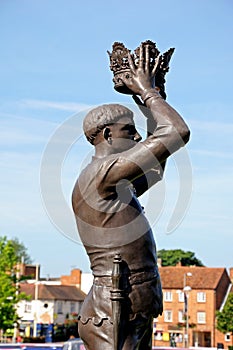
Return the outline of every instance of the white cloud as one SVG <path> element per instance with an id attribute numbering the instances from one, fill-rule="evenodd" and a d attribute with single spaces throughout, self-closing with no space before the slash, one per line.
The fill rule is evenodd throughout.
<path id="1" fill-rule="evenodd" d="M 224 137 L 226 133 L 227 134 L 232 134 L 233 132 L 233 123 L 211 121 L 202 121 L 195 119 L 189 119 L 188 122 L 192 131 L 193 127 L 196 130 L 203 131 L 201 132 L 206 132 L 211 133 L 205 136 L 207 137 L 211 137 L 212 134 L 213 136 L 213 133 L 222 133 Z"/>
<path id="2" fill-rule="evenodd" d="M 41 143 L 46 141 L 48 135 L 57 127 L 57 123 L 51 121 L 43 120 L 39 120 L 32 118 L 28 118 L 15 115 L 1 114 L 0 144 L 1 146 L 6 147 L 19 147 L 19 145 L 32 145 Z"/>
<path id="3" fill-rule="evenodd" d="M 218 158 L 233 159 L 233 154 L 231 153 L 222 152 L 214 151 L 203 150 L 199 149 L 198 151 L 198 149 L 194 150 L 191 149 L 190 151 L 195 154 L 204 156 L 217 158 L 218 156 Z"/>
<path id="4" fill-rule="evenodd" d="M 68 111 L 73 112 L 77 112 L 90 108 L 90 105 L 83 104 L 79 103 L 69 102 L 62 102 L 43 100 L 25 99 L 20 102 L 20 103 L 23 107 L 37 109 L 54 109 Z"/>

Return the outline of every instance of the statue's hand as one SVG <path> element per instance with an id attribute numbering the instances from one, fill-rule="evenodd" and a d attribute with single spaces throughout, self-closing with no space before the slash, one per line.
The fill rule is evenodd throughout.
<path id="1" fill-rule="evenodd" d="M 154 79 L 160 60 L 160 55 L 156 58 L 154 67 L 151 72 L 150 67 L 150 62 L 149 45 L 143 45 L 141 44 L 140 48 L 138 64 L 135 64 L 133 57 L 128 53 L 128 58 L 130 69 L 130 73 L 126 76 L 122 77 L 123 83 L 133 92 L 131 94 L 140 95 L 148 89 L 154 88 Z"/>

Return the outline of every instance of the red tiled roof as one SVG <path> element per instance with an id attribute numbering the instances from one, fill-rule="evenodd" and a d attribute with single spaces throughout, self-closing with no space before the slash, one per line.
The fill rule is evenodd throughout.
<path id="1" fill-rule="evenodd" d="M 86 294 L 79 289 L 74 286 L 57 285 L 47 285 L 42 284 L 38 285 L 38 299 L 57 300 L 81 301 L 83 301 L 86 295 Z M 35 297 L 35 285 L 33 284 L 21 283 L 20 286 L 20 292 L 24 292 L 27 295 L 31 295 L 32 299 L 36 298 Z"/>
<path id="2" fill-rule="evenodd" d="M 211 268 L 207 267 L 187 266 L 171 266 L 167 267 L 160 267 L 159 270 L 161 278 L 162 283 L 162 287 L 166 289 L 183 289 L 184 285 L 184 275 L 190 272 L 192 273 L 192 276 L 186 276 L 186 285 L 191 287 L 193 289 L 216 289 L 223 275 L 227 273 L 225 268 Z M 230 284 L 230 278 L 229 281 Z"/>

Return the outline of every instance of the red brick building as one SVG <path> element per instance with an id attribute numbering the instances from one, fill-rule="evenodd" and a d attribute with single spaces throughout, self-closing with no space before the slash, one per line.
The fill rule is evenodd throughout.
<path id="1" fill-rule="evenodd" d="M 164 298 L 164 311 L 162 316 L 159 316 L 154 325 L 154 345 L 159 346 L 165 346 L 174 345 L 175 341 L 177 347 L 199 346 L 206 347 L 216 347 L 218 343 L 222 343 L 225 349 L 232 344 L 232 336 L 222 334 L 216 330 L 216 311 L 222 308 L 231 289 L 231 280 L 225 268 L 192 267 L 175 266 L 177 267 L 160 267 L 160 273 L 162 282 Z"/>

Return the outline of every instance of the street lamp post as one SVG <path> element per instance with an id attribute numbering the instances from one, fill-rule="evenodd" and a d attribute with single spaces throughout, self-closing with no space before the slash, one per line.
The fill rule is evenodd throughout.
<path id="1" fill-rule="evenodd" d="M 184 296 L 184 305 L 185 323 L 185 327 L 184 342 L 184 346 L 185 348 L 189 348 L 189 325 L 188 300 L 188 292 L 191 291 L 191 287 L 187 285 L 186 286 L 186 281 L 187 277 L 191 277 L 192 275 L 192 273 L 190 272 L 188 272 L 184 274 L 183 288 Z"/>

